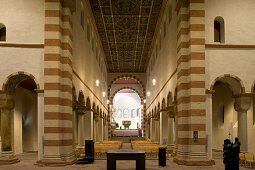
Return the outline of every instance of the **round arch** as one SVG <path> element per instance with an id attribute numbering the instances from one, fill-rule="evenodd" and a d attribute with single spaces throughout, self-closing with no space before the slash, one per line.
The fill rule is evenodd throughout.
<path id="1" fill-rule="evenodd" d="M 89 96 L 88 96 L 86 100 L 86 107 L 89 109 L 91 109 L 91 102 Z"/>
<path id="2" fill-rule="evenodd" d="M 35 83 L 38 91 L 40 88 L 40 86 L 36 78 L 31 74 L 26 72 L 20 71 L 18 72 L 13 73 L 7 77 L 2 86 L 2 90 L 10 93 L 14 93 L 15 91 L 15 89 L 19 83 L 23 81 L 28 79 L 32 79 Z"/>
<path id="3" fill-rule="evenodd" d="M 85 106 L 85 100 L 84 95 L 82 91 L 79 91 L 78 98 L 78 102 L 84 106 Z"/>
<path id="4" fill-rule="evenodd" d="M 210 91 L 213 91 L 214 86 L 217 81 L 228 84 L 231 89 L 233 93 L 233 95 L 237 95 L 243 93 L 245 93 L 245 88 L 243 83 L 240 78 L 234 75 L 226 74 L 223 75 L 218 77 L 212 82 L 210 87 Z"/>
<path id="5" fill-rule="evenodd" d="M 141 100 L 141 104 L 142 104 L 143 96 L 144 95 L 142 95 L 135 89 L 131 87 L 122 87 L 118 89 L 117 89 L 110 98 L 110 101 L 112 104 L 114 96 L 120 91 L 126 89 L 132 90 L 132 91 L 136 92 L 139 96 Z"/>
<path id="6" fill-rule="evenodd" d="M 173 102 L 172 96 L 172 92 L 170 90 L 167 96 L 167 107 L 171 106 Z"/>
<path id="7" fill-rule="evenodd" d="M 163 97 L 161 105 L 161 109 L 165 109 L 166 107 L 165 97 L 164 99 Z"/>
<path id="8" fill-rule="evenodd" d="M 127 78 L 135 79 L 139 84 L 141 87 L 143 92 L 143 96 L 144 96 L 146 92 L 144 83 L 138 78 L 136 76 L 129 74 L 131 75 L 125 74 L 126 75 L 122 74 L 124 75 L 120 75 L 113 79 L 108 86 L 108 96 L 110 96 L 110 93 L 112 85 L 118 80 L 120 79 Z"/>

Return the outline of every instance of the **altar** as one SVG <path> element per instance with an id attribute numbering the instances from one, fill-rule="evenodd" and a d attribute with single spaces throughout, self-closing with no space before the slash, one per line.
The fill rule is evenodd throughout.
<path id="1" fill-rule="evenodd" d="M 115 129 L 113 130 L 112 131 L 112 136 L 117 137 L 138 137 L 139 135 L 139 129 Z"/>

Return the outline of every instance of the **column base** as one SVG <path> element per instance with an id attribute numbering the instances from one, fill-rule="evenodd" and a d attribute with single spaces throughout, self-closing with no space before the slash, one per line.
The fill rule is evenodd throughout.
<path id="1" fill-rule="evenodd" d="M 8 151 L 10 152 L 1 152 L 0 155 L 0 165 L 7 165 L 14 164 L 20 162 L 20 160 L 16 157 L 14 156 L 12 151 Z"/>
<path id="2" fill-rule="evenodd" d="M 176 158 L 176 156 L 173 160 L 176 164 L 180 165 L 195 166 L 210 166 L 215 165 L 215 161 L 212 159 L 192 159 Z"/>
<path id="3" fill-rule="evenodd" d="M 77 159 L 75 158 L 76 159 L 61 161 L 56 161 L 42 160 L 38 160 L 35 165 L 39 166 L 40 167 L 61 167 L 71 165 L 75 163 Z"/>

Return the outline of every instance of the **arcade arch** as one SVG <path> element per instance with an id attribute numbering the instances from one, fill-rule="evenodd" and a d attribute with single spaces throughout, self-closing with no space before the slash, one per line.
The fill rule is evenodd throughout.
<path id="1" fill-rule="evenodd" d="M 248 134 L 247 125 L 247 112 L 250 108 L 250 97 L 243 95 L 245 93 L 245 89 L 242 82 L 238 77 L 230 75 L 224 75 L 215 79 L 211 86 L 210 91 L 212 93 L 212 115 L 211 119 L 212 123 L 212 138 L 217 139 L 217 140 L 211 139 L 212 143 L 212 149 L 217 150 L 222 150 L 222 144 L 225 139 L 230 138 L 231 141 L 233 141 L 235 137 L 238 137 L 241 142 L 241 151 L 248 151 L 248 143 L 247 132 Z M 209 124 L 206 125 L 209 126 Z"/>
<path id="2" fill-rule="evenodd" d="M 40 135 L 39 136 L 40 127 L 38 124 L 38 100 L 37 91 L 41 89 L 37 81 L 33 75 L 25 72 L 17 72 L 8 76 L 2 87 L 3 88 L 3 92 L 1 96 L 1 103 L 0 107 L 1 111 L 1 140 L 2 138 L 1 149 L 3 151 L 13 151 L 14 154 L 17 154 L 25 152 L 36 151 L 40 150 L 38 143 Z M 46 132 L 49 129 L 45 129 Z"/>

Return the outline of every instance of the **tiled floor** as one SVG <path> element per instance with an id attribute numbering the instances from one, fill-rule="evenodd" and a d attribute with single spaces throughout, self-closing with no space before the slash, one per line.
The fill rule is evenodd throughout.
<path id="1" fill-rule="evenodd" d="M 65 170 L 74 170 L 78 169 L 97 170 L 106 170 L 106 160 L 95 160 L 94 164 L 80 165 L 75 165 L 63 167 L 40 167 L 33 165 L 36 161 L 37 157 L 37 153 L 26 153 L 18 155 L 18 157 L 21 161 L 22 162 L 12 165 L 10 165 L 0 166 L 0 170 L 28 170 L 41 169 L 50 170 L 54 169 Z M 146 163 L 146 170 L 156 170 L 160 169 L 165 170 L 225 170 L 224 166 L 222 162 L 222 153 L 216 152 L 215 151 L 213 155 L 216 163 L 216 165 L 207 167 L 197 167 L 181 166 L 174 163 L 173 163 L 172 159 L 168 160 L 167 161 L 167 166 L 165 167 L 159 167 L 158 164 L 158 160 L 147 160 Z M 130 160 L 132 161 L 117 161 L 117 170 L 135 170 L 135 161 Z M 240 167 L 240 170 L 247 170 L 249 169 L 245 168 Z M 124 144 L 123 148 L 128 148 L 128 146 Z"/>

